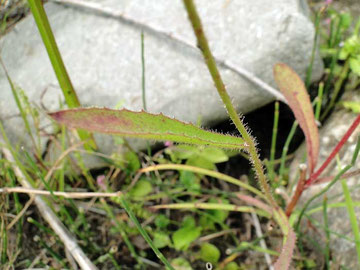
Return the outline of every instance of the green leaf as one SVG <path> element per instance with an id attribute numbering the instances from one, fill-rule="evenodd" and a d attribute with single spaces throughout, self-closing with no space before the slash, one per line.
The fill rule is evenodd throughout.
<path id="1" fill-rule="evenodd" d="M 198 180 L 194 173 L 193 173 L 189 171 L 180 171 L 180 175 L 179 179 L 186 189 L 190 190 L 197 191 L 200 189 L 200 185 L 198 182 Z"/>
<path id="2" fill-rule="evenodd" d="M 293 69 L 282 63 L 279 63 L 274 66 L 274 74 L 275 80 L 281 92 L 283 93 L 299 124 L 304 133 L 306 141 L 308 161 L 310 173 L 314 171 L 317 163 L 319 151 L 319 136 L 312 105 L 310 99 L 303 82 Z"/>
<path id="3" fill-rule="evenodd" d="M 170 221 L 165 215 L 161 214 L 157 215 L 159 216 L 156 216 L 154 223 L 155 223 L 156 227 L 160 229 L 164 229 L 169 225 Z"/>
<path id="4" fill-rule="evenodd" d="M 213 163 L 219 163 L 228 161 L 228 157 L 225 152 L 221 149 L 212 147 L 206 147 L 206 148 L 199 152 L 199 155 L 205 159 Z"/>
<path id="5" fill-rule="evenodd" d="M 360 113 L 360 102 L 352 101 L 344 101 L 340 103 L 347 109 L 350 109 L 351 110 L 355 113 Z"/>
<path id="6" fill-rule="evenodd" d="M 129 195 L 133 197 L 143 197 L 147 195 L 152 192 L 152 184 L 148 181 L 144 179 L 140 179 L 135 185 L 129 192 Z"/>
<path id="7" fill-rule="evenodd" d="M 211 214 L 217 221 L 221 223 L 221 222 L 225 221 L 225 220 L 228 216 L 229 215 L 229 211 L 221 210 L 208 210 L 209 214 Z M 216 203 L 225 204 L 229 204 L 229 201 L 225 199 L 217 199 L 211 198 L 209 201 L 209 203 Z"/>
<path id="8" fill-rule="evenodd" d="M 177 270 L 193 270 L 190 264 L 186 259 L 179 257 L 180 258 L 175 258 L 175 259 L 171 261 L 171 265 Z"/>
<path id="9" fill-rule="evenodd" d="M 141 166 L 140 161 L 136 153 L 132 151 L 129 151 L 128 153 L 127 151 L 124 157 L 126 160 L 127 164 L 127 168 L 133 172 L 134 172 L 140 169 Z"/>
<path id="10" fill-rule="evenodd" d="M 199 220 L 199 224 L 203 229 L 204 230 L 215 230 L 215 225 L 213 221 L 213 220 L 208 217 L 204 215 L 201 215 Z"/>
<path id="11" fill-rule="evenodd" d="M 203 261 L 213 263 L 211 264 L 216 264 L 218 261 L 221 255 L 219 249 L 214 245 L 209 243 L 205 243 L 201 246 L 200 253 L 200 257 Z"/>
<path id="12" fill-rule="evenodd" d="M 182 227 L 194 227 L 196 226 L 196 222 L 194 217 L 189 215 L 188 215 L 184 217 L 181 224 Z"/>
<path id="13" fill-rule="evenodd" d="M 239 137 L 221 134 L 201 129 L 191 124 L 188 124 L 165 116 L 161 114 L 156 115 L 145 112 L 135 112 L 127 110 L 118 110 L 95 108 L 79 108 L 59 111 L 49 114 L 54 120 L 71 128 L 81 129 L 93 132 L 98 132 L 102 133 L 115 134 L 123 136 L 157 140 L 165 140 L 177 142 L 204 145 L 209 145 L 223 148 L 236 149 L 240 149 L 244 148 L 244 140 Z"/>
<path id="14" fill-rule="evenodd" d="M 171 244 L 171 242 L 170 238 L 167 233 L 161 232 L 155 232 L 154 234 L 153 241 L 154 245 L 158 248 L 163 248 Z"/>
<path id="15" fill-rule="evenodd" d="M 191 243 L 197 239 L 200 236 L 201 232 L 201 227 L 196 227 L 189 226 L 181 228 L 173 233 L 172 238 L 174 244 L 174 248 L 177 250 L 187 250 Z"/>
<path id="16" fill-rule="evenodd" d="M 206 159 L 200 156 L 195 156 L 187 160 L 186 164 L 192 166 L 196 167 L 210 170 L 214 170 L 216 168 L 214 163 L 213 163 Z"/>
<path id="17" fill-rule="evenodd" d="M 228 263 L 225 267 L 224 270 L 239 270 L 240 268 L 237 264 L 236 262 L 232 262 Z"/>
<path id="18" fill-rule="evenodd" d="M 349 60 L 350 67 L 352 72 L 353 72 L 359 76 L 360 76 L 360 55 L 359 55 L 355 57 L 351 57 Z M 360 44 L 359 45 L 360 47 Z"/>

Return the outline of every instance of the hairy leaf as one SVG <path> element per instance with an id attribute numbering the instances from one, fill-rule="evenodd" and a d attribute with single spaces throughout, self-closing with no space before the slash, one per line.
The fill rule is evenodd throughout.
<path id="1" fill-rule="evenodd" d="M 295 249 L 296 236 L 292 228 L 289 225 L 289 228 L 285 244 L 283 245 L 281 254 L 280 255 L 274 266 L 275 270 L 287 270 L 289 269 L 293 253 L 294 247 Z"/>
<path id="2" fill-rule="evenodd" d="M 287 64 L 279 63 L 274 66 L 274 74 L 275 80 L 278 85 L 280 90 L 284 95 L 298 122 L 304 133 L 306 140 L 309 167 L 311 174 L 314 170 L 317 162 L 319 151 L 319 139 L 318 130 L 315 119 L 313 110 L 310 99 L 303 82 L 296 72 L 286 65 Z"/>
<path id="3" fill-rule="evenodd" d="M 130 137 L 134 137 L 146 139 L 163 140 L 201 145 L 209 145 L 223 148 L 238 149 L 244 148 L 244 142 L 242 138 L 228 135 L 221 134 L 201 129 L 191 124 L 188 124 L 168 117 L 161 114 L 152 114 L 145 112 L 135 112 L 124 109 L 122 110 L 115 110 L 103 108 L 79 108 L 75 109 L 71 109 L 50 113 L 50 115 L 54 120 L 71 128 L 87 130 L 87 131 L 112 134 Z"/>

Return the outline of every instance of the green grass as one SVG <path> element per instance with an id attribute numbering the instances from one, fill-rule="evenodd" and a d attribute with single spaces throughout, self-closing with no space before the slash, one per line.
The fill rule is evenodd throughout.
<path id="1" fill-rule="evenodd" d="M 257 261 L 245 262 L 244 258 L 261 253 L 269 253 L 274 261 L 278 254 L 278 245 L 270 241 L 279 234 L 277 226 L 267 231 L 269 213 L 252 205 L 248 198 L 240 201 L 237 195 L 255 196 L 258 202 L 268 203 L 268 199 L 253 182 L 250 173 L 248 182 L 215 171 L 219 161 L 201 155 L 202 147 L 182 148 L 174 145 L 162 150 L 134 153 L 125 142 L 117 146 L 112 156 L 104 156 L 109 166 L 96 171 L 87 168 L 84 158 L 98 153 L 82 151 L 81 145 L 69 135 L 64 127 L 56 127 L 56 131 L 49 139 L 49 154 L 43 155 L 40 148 L 40 127 L 35 110 L 8 76 L 12 91 L 26 130 L 34 147 L 35 152 L 26 152 L 6 139 L 1 147 L 10 148 L 16 161 L 12 164 L 2 156 L 0 160 L 0 188 L 20 186 L 14 171 L 19 168 L 34 187 L 52 192 L 96 191 L 111 192 L 120 190 L 127 191 L 124 196 L 114 199 L 107 198 L 71 199 L 52 195 L 45 198 L 54 213 L 71 232 L 88 258 L 100 269 L 148 269 L 152 267 L 166 265 L 168 269 L 176 269 L 174 261 L 187 263 L 195 269 L 204 268 L 205 262 L 199 253 L 204 241 L 213 244 L 221 254 L 220 259 L 214 263 L 214 268 L 223 269 L 230 263 L 235 263 L 239 269 L 256 269 L 263 261 Z M 43 219 L 37 209 L 32 205 L 22 212 L 31 198 L 27 194 L 0 194 L 0 262 L 3 269 L 37 267 L 72 268 L 72 263 L 60 238 Z M 298 244 L 301 250 L 307 237 L 299 230 L 303 216 L 317 228 L 325 232 L 326 244 L 324 249 L 312 242 L 312 250 L 318 248 L 325 259 L 326 268 L 330 269 L 332 252 L 336 251 L 329 240 L 332 236 L 354 242 L 360 262 L 360 236 L 355 211 L 360 206 L 360 202 L 353 201 L 346 181 L 340 179 L 342 174 L 355 163 L 356 152 L 352 163 L 346 167 L 318 194 L 309 200 L 302 209 L 297 209 L 293 217 L 295 226 L 298 230 Z M 323 13 L 317 13 L 316 20 L 317 36 L 316 43 L 321 45 L 327 73 L 319 84 L 310 85 L 315 50 L 313 50 L 307 73 L 306 85 L 318 91 L 317 97 L 314 101 L 316 119 L 323 119 L 336 104 L 336 99 L 341 93 L 351 72 L 348 61 L 339 61 L 340 49 L 337 44 L 346 40 L 351 33 L 347 32 L 346 18 L 334 14 L 328 34 L 319 22 L 327 16 Z M 73 89 L 42 8 L 38 1 L 29 0 L 61 87 L 70 108 L 80 106 Z M 276 146 L 281 126 L 279 119 L 279 105 L 275 102 L 275 109 L 270 158 L 268 164 L 268 177 L 271 181 L 271 188 L 285 188 L 288 182 L 288 150 L 297 127 L 296 121 L 290 131 L 279 160 L 275 160 Z M 336 208 L 347 209 L 355 240 L 331 230 L 327 214 Z M 246 213 L 255 209 L 260 218 L 265 239 L 270 244 L 266 250 L 258 245 L 259 238 L 244 239 L 251 231 L 251 221 Z M 326 196 L 321 204 L 310 207 L 310 203 L 317 198 L 322 198 L 337 181 L 342 181 L 344 202 L 334 202 Z M 147 110 L 145 82 L 145 50 L 144 37 L 142 33 L 140 50 L 141 56 L 142 79 L 141 90 L 144 110 Z M 304 267 L 312 263 L 304 259 L 312 253 L 307 245 L 304 253 L 296 253 L 295 266 Z M 180 249 L 175 243 L 176 235 L 184 231 L 184 247 Z M 319 212 L 323 213 L 324 223 L 319 223 L 311 216 Z M 216 154 L 228 159 L 232 154 L 219 150 Z M 200 235 L 191 240 L 187 235 L 200 230 Z M 6 229 L 18 214 L 19 218 L 12 228 Z M 90 135 L 84 135 L 81 139 L 88 140 Z M 359 19 L 355 32 L 360 28 Z M 282 205 L 283 201 L 279 199 L 278 204 Z M 281 179 L 276 183 L 272 183 L 276 179 Z"/>

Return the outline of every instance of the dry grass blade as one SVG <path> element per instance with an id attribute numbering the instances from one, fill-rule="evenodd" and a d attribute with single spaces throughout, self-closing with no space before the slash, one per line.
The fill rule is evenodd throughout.
<path id="1" fill-rule="evenodd" d="M 49 191 L 30 188 L 18 187 L 11 187 L 9 188 L 0 188 L 0 193 L 22 193 L 38 195 L 53 196 L 59 196 L 67 198 L 78 199 L 88 198 L 107 197 L 116 197 L 120 196 L 123 192 L 106 193 L 98 192 L 75 192 Z"/>
<path id="2" fill-rule="evenodd" d="M 64 244 L 65 248 L 69 251 L 82 269 L 91 270 L 98 269 L 90 260 L 85 254 L 79 246 L 76 240 L 49 207 L 42 198 L 38 195 L 34 195 L 35 199 L 34 200 L 37 207 L 42 216 L 49 224 L 55 233 L 57 234 Z M 6 159 L 13 164 L 13 168 L 14 172 L 17 177 L 19 182 L 26 188 L 30 189 L 32 188 L 30 184 L 26 179 L 20 168 L 16 166 L 15 160 L 10 150 L 4 147 L 1 149 Z M 1 145 L 6 145 L 2 139 L 0 139 Z"/>

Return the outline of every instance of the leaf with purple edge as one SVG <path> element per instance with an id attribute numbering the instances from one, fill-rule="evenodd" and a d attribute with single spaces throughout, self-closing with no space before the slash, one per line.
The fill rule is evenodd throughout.
<path id="1" fill-rule="evenodd" d="M 316 166 L 319 152 L 319 136 L 312 105 L 304 84 L 300 77 L 296 73 L 296 72 L 284 63 L 279 63 L 274 66 L 274 78 L 280 90 L 284 95 L 298 122 L 305 135 L 310 173 L 313 173 Z"/>
<path id="2" fill-rule="evenodd" d="M 151 114 L 143 111 L 139 112 L 130 111 L 125 109 L 121 110 L 115 110 L 103 108 L 77 108 L 55 112 L 48 114 L 56 121 L 70 128 L 86 130 L 92 132 L 106 133 L 123 136 L 155 140 L 170 141 L 201 145 L 206 145 L 231 149 L 240 149 L 244 148 L 244 140 L 239 137 L 217 133 L 201 129 L 191 124 L 185 123 L 168 117 L 161 114 Z"/>

